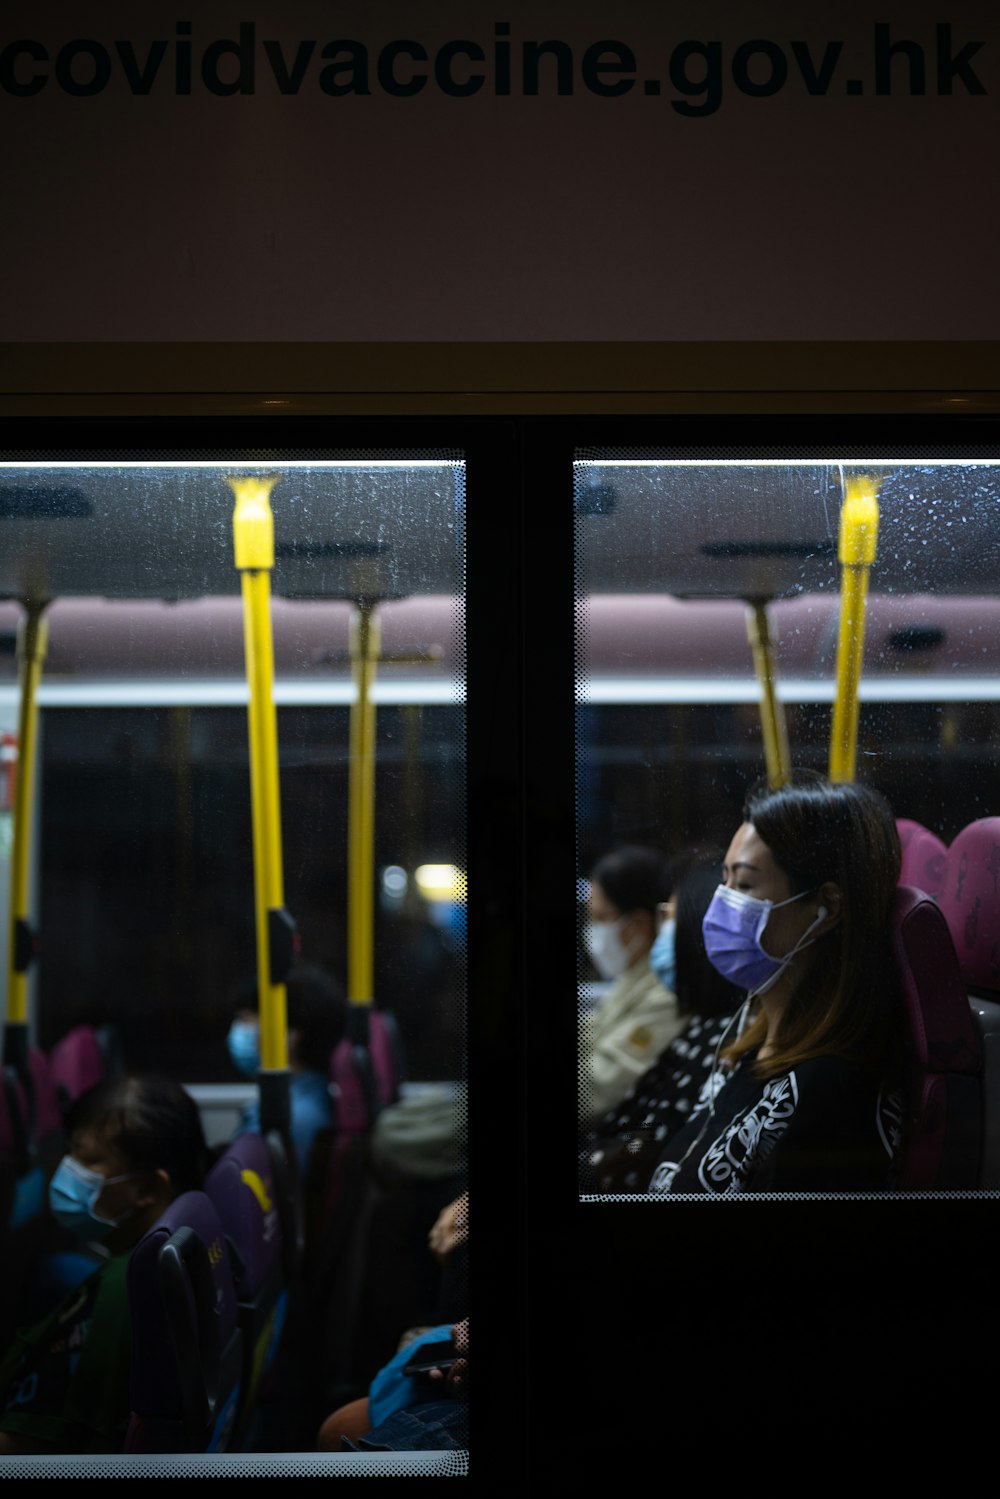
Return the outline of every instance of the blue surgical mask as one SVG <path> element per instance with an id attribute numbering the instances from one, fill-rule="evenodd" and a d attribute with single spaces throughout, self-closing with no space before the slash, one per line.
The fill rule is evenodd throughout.
<path id="1" fill-rule="evenodd" d="M 237 1069 L 247 1077 L 255 1077 L 260 1070 L 261 1062 L 259 1047 L 259 1028 L 256 1022 L 241 1021 L 237 1019 L 232 1022 L 227 1038 L 227 1045 L 230 1057 Z"/>
<path id="2" fill-rule="evenodd" d="M 117 1226 L 133 1215 L 135 1208 L 115 1220 L 96 1216 L 94 1205 L 105 1187 L 129 1180 L 138 1173 L 134 1172 L 112 1177 L 106 1177 L 83 1166 L 71 1156 L 67 1155 L 59 1163 L 49 1183 L 48 1193 L 50 1210 L 59 1224 L 85 1240 L 102 1240 Z"/>
<path id="3" fill-rule="evenodd" d="M 649 953 L 649 964 L 661 982 L 669 991 L 676 992 L 676 920 L 668 917 L 663 923 Z"/>

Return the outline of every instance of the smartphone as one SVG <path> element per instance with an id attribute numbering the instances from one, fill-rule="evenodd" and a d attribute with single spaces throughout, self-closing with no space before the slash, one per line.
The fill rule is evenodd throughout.
<path id="1" fill-rule="evenodd" d="M 426 1373 L 435 1368 L 449 1369 L 460 1356 L 456 1351 L 451 1337 L 421 1344 L 414 1352 L 412 1359 L 404 1365 L 402 1373 L 407 1376 Z"/>

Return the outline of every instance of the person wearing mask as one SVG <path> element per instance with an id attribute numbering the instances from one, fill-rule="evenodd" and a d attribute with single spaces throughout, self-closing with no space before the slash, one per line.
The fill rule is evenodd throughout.
<path id="1" fill-rule="evenodd" d="M 829 782 L 814 772 L 798 771 L 778 790 L 761 781 L 747 795 L 742 820 L 723 859 L 723 878 L 704 917 L 703 931 L 708 958 L 747 994 L 688 1122 L 665 1142 L 647 1187 L 650 1193 L 832 1192 L 891 1190 L 897 1169 L 903 1112 L 899 1083 L 899 1042 L 888 921 L 900 870 L 900 845 L 892 811 L 882 795 L 864 785 Z"/>
<path id="2" fill-rule="evenodd" d="M 593 1009 L 581 1016 L 579 1032 L 580 1118 L 593 1120 L 622 1099 L 628 1090 L 683 1027 L 674 993 L 666 988 L 650 966 L 650 955 L 657 932 L 657 908 L 671 895 L 665 861 L 655 850 L 639 847 L 622 847 L 603 856 L 592 870 L 587 908 L 589 918 L 584 936 L 587 951 L 599 975 L 612 984 Z"/>
<path id="3" fill-rule="evenodd" d="M 329 974 L 314 965 L 304 965 L 290 971 L 286 983 L 288 1058 L 290 1073 L 290 1131 L 301 1175 L 305 1178 L 314 1141 L 319 1131 L 330 1127 L 336 1122 L 331 1087 L 330 1061 L 333 1052 L 347 1031 L 347 999 Z M 231 1062 L 245 1077 L 256 1078 L 261 1066 L 256 982 L 251 982 L 237 1001 L 237 1008 L 226 1040 Z M 259 1103 L 255 1099 L 244 1106 L 237 1134 L 260 1131 Z"/>
<path id="4" fill-rule="evenodd" d="M 181 1086 L 164 1078 L 127 1076 L 98 1084 L 75 1100 L 65 1120 L 70 1150 L 57 1167 L 49 1183 L 49 1206 L 58 1223 L 87 1244 L 100 1244 L 106 1257 L 34 1326 L 19 1330 L 0 1364 L 0 1454 L 121 1453 L 130 1416 L 131 1325 L 126 1276 L 132 1249 L 179 1194 L 200 1188 L 209 1159 L 197 1106 Z"/>
<path id="5" fill-rule="evenodd" d="M 676 995 L 678 1012 L 685 1022 L 683 1029 L 618 1103 L 593 1122 L 580 1141 L 581 1190 L 587 1193 L 644 1193 L 663 1142 L 685 1123 L 714 1064 L 718 1044 L 745 996 L 707 960 L 701 924 L 721 877 L 722 852 L 697 853 L 674 866 L 680 868 L 671 899 L 664 905 L 659 932 L 650 954 L 650 964 L 665 987 Z"/>

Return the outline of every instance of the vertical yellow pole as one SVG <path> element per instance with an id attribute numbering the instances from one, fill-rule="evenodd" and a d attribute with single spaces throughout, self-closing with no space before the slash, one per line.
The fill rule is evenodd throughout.
<path id="1" fill-rule="evenodd" d="M 48 601 L 27 600 L 18 633 L 19 716 L 10 896 L 7 1003 L 4 1060 L 23 1075 L 27 1068 L 27 993 L 28 973 L 34 954 L 34 934 L 29 924 L 30 860 L 35 801 L 38 713 L 37 692 L 48 643 L 48 623 L 42 616 Z"/>
<path id="2" fill-rule="evenodd" d="M 235 562 L 241 574 L 246 664 L 249 693 L 248 720 L 253 833 L 258 992 L 261 1063 L 261 1120 L 263 1129 L 287 1123 L 287 1008 L 285 980 L 290 959 L 292 923 L 284 908 L 276 716 L 273 691 L 274 670 L 270 607 L 270 574 L 274 561 L 273 520 L 269 496 L 280 476 L 229 478 L 236 501 L 234 516 Z M 269 1074 L 279 1074 L 282 1087 L 271 1091 Z M 277 1115 L 269 1107 L 272 1094 L 277 1101 Z"/>
<path id="3" fill-rule="evenodd" d="M 359 600 L 351 622 L 350 651 L 355 691 L 350 724 L 348 817 L 348 1000 L 351 1006 L 367 1010 L 373 1003 L 375 733 L 376 715 L 371 693 L 380 649 L 380 625 L 371 601 Z"/>
<path id="4" fill-rule="evenodd" d="M 841 567 L 841 600 L 835 694 L 830 740 L 829 779 L 836 782 L 852 781 L 855 775 L 859 708 L 858 691 L 862 667 L 869 572 L 875 558 L 879 515 L 878 504 L 879 480 L 871 475 L 847 476 L 840 523 L 839 556 Z"/>
<path id="5" fill-rule="evenodd" d="M 787 783 L 790 771 L 790 759 L 784 706 L 778 699 L 776 689 L 777 670 L 766 605 L 757 600 L 747 606 L 747 630 L 760 690 L 760 710 L 762 735 L 768 781 L 773 790 Z"/>

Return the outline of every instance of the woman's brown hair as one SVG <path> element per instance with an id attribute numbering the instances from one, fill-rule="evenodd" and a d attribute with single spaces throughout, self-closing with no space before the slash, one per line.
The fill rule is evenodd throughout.
<path id="1" fill-rule="evenodd" d="M 886 799 L 874 789 L 854 783 L 831 783 L 812 771 L 793 771 L 790 782 L 777 790 L 759 782 L 749 791 L 742 811 L 789 880 L 792 894 L 806 894 L 831 881 L 841 889 L 840 923 L 816 939 L 815 957 L 806 979 L 797 985 L 783 1014 L 767 1060 L 755 1062 L 755 1074 L 767 1078 L 785 1073 L 798 1063 L 823 1055 L 836 1055 L 876 1066 L 882 1062 L 892 1038 L 894 983 L 888 940 L 888 920 L 900 872 L 901 850 L 893 813 Z M 731 1063 L 756 1049 L 765 1041 L 766 1017 L 761 1011 L 723 1057 Z"/>

